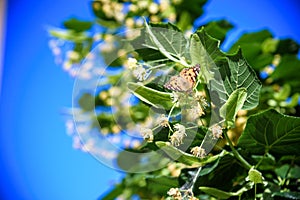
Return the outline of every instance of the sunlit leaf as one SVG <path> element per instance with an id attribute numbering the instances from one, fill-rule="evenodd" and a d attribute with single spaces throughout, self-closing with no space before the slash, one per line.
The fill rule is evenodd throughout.
<path id="1" fill-rule="evenodd" d="M 173 104 L 172 102 L 171 95 L 170 93 L 162 92 L 142 85 L 137 83 L 129 82 L 127 85 L 129 90 L 137 97 L 142 101 L 159 109 L 159 108 L 163 108 L 167 110 L 170 110 Z"/>
<path id="2" fill-rule="evenodd" d="M 227 101 L 226 102 L 220 109 L 221 116 L 225 119 L 225 123 L 227 124 L 227 127 L 233 127 L 235 122 L 235 118 L 237 113 L 242 107 L 246 99 L 247 95 L 247 90 L 244 88 L 238 88 L 240 89 L 236 89 L 233 93 L 231 93 Z"/>

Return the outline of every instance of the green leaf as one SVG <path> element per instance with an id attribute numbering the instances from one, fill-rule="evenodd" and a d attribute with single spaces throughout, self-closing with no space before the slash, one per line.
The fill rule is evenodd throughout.
<path id="1" fill-rule="evenodd" d="M 174 1 L 173 4 L 175 8 L 175 12 L 177 17 L 177 21 L 180 22 L 187 18 L 183 13 L 185 13 L 185 15 L 189 15 L 190 27 L 194 21 L 200 16 L 202 15 L 203 11 L 203 7 L 207 1 L 208 0 L 189 0 L 189 1 L 187 4 L 186 1 Z M 183 27 L 190 28 L 187 25 Z M 183 18 L 185 19 L 180 19 Z"/>
<path id="2" fill-rule="evenodd" d="M 88 93 L 84 93 L 86 94 L 83 94 L 80 98 L 78 102 L 80 107 L 85 111 L 90 111 L 94 110 L 95 106 L 95 97 L 92 95 Z"/>
<path id="3" fill-rule="evenodd" d="M 227 199 L 233 196 L 236 196 L 235 193 L 230 192 L 226 192 L 215 188 L 207 187 L 199 187 L 199 189 L 207 194 L 211 195 L 220 199 Z"/>
<path id="4" fill-rule="evenodd" d="M 245 192 L 251 189 L 252 189 L 253 185 L 248 183 L 249 184 L 247 184 L 236 192 L 227 192 L 220 190 L 216 188 L 206 187 L 199 187 L 200 190 L 206 193 L 221 199 L 227 199 L 233 196 L 240 196 Z"/>
<path id="5" fill-rule="evenodd" d="M 249 33 L 246 33 L 240 37 L 238 41 L 230 48 L 229 52 L 232 53 L 236 52 L 239 48 L 245 49 L 245 56 L 248 57 L 248 56 L 252 58 L 253 57 L 255 56 L 254 52 L 259 52 L 261 44 L 267 39 L 270 38 L 272 38 L 272 34 L 267 30 L 263 30 L 261 31 Z M 252 45 L 252 47 L 256 47 L 255 50 L 251 50 L 250 46 L 244 46 L 246 45 Z M 248 47 L 249 48 L 244 48 L 244 47 Z"/>
<path id="6" fill-rule="evenodd" d="M 289 96 L 291 91 L 291 89 L 290 85 L 286 84 L 284 84 L 282 88 L 279 91 L 279 92 L 274 93 L 274 98 L 279 101 L 282 101 L 286 100 Z"/>
<path id="7" fill-rule="evenodd" d="M 85 21 L 79 20 L 75 18 L 72 18 L 68 20 L 63 22 L 64 27 L 68 29 L 74 30 L 76 32 L 81 32 L 89 30 L 92 27 L 93 23 L 89 21 Z"/>
<path id="8" fill-rule="evenodd" d="M 276 175 L 282 178 L 282 179 L 289 178 L 299 179 L 300 177 L 300 167 L 296 165 L 294 166 L 288 165 L 290 164 L 285 164 L 280 167 L 275 169 L 275 171 Z"/>
<path id="9" fill-rule="evenodd" d="M 219 47 L 220 43 L 219 40 L 216 39 L 207 34 L 206 30 L 203 26 L 202 28 L 196 31 L 196 33 L 192 34 L 192 36 L 191 40 L 195 39 L 196 41 L 195 45 L 200 45 L 200 47 L 194 46 L 191 45 L 190 53 L 191 53 L 192 64 L 198 64 L 196 63 L 202 64 L 198 62 L 201 61 L 198 54 L 200 53 L 200 57 L 204 55 L 201 51 L 203 51 L 203 49 L 209 58 L 214 62 L 223 58 L 226 56 L 220 49 Z M 199 37 L 194 37 L 197 36 Z"/>
<path id="10" fill-rule="evenodd" d="M 177 160 L 184 164 L 191 165 L 200 165 L 201 163 L 201 159 L 194 156 L 190 154 L 184 152 L 173 146 L 169 143 L 167 142 L 163 142 L 159 141 L 155 143 L 159 148 L 165 152 L 166 152 L 166 154 L 172 158 L 172 159 Z"/>
<path id="11" fill-rule="evenodd" d="M 227 127 L 233 127 L 235 122 L 235 118 L 237 113 L 242 107 L 246 99 L 247 95 L 247 90 L 244 88 L 238 88 L 240 89 L 236 89 L 233 93 L 231 93 L 227 101 L 226 102 L 220 109 L 221 116 L 225 119 L 225 123 L 227 124 Z"/>
<path id="12" fill-rule="evenodd" d="M 297 42 L 291 39 L 282 39 L 284 40 L 280 40 L 278 44 L 277 49 L 275 53 L 278 54 L 292 54 L 297 55 L 299 50 L 300 46 Z"/>
<path id="13" fill-rule="evenodd" d="M 290 85 L 292 88 L 292 93 L 296 92 L 300 92 L 299 72 L 300 70 L 300 60 L 294 55 L 286 55 L 281 58 L 281 62 L 279 64 L 275 69 L 275 71 L 271 74 L 271 78 L 272 78 L 277 82 L 281 84 L 285 83 Z"/>
<path id="14" fill-rule="evenodd" d="M 226 153 L 225 152 L 215 156 L 209 157 L 207 157 L 203 159 L 201 159 L 190 154 L 184 152 L 177 148 L 173 146 L 168 142 L 163 142 L 159 141 L 155 143 L 160 149 L 164 151 L 167 155 L 173 159 L 178 161 L 184 164 L 189 165 L 197 166 L 201 166 L 204 164 L 210 163 L 215 161 L 221 156 L 226 155 Z"/>
<path id="15" fill-rule="evenodd" d="M 262 155 L 264 156 L 260 155 L 254 155 L 250 156 L 257 162 L 255 163 L 259 163 L 258 169 L 261 170 L 273 170 L 275 167 L 276 162 L 274 157 L 272 155 L 268 154 L 266 155 L 268 156 Z"/>
<path id="16" fill-rule="evenodd" d="M 247 97 L 245 102 L 242 108 L 246 110 L 251 109 L 257 106 L 259 101 L 259 94 L 261 86 L 259 79 L 257 77 L 255 71 L 251 67 L 246 61 L 242 54 L 241 49 L 234 55 L 227 55 L 220 51 L 219 46 L 219 41 L 211 37 L 207 34 L 203 28 L 197 31 L 195 35 L 194 33 L 191 38 L 190 52 L 192 61 L 192 64 L 200 64 L 201 68 L 201 74 L 209 84 L 210 88 L 210 93 L 216 92 L 218 95 L 219 103 L 213 103 L 219 105 L 225 104 L 230 95 L 237 89 L 241 88 L 245 88 L 247 91 Z M 212 101 L 215 100 L 211 97 Z"/>
<path id="17" fill-rule="evenodd" d="M 278 197 L 280 199 L 284 198 L 286 200 L 295 200 L 300 199 L 300 192 L 276 192 L 271 196 L 274 197 Z"/>
<path id="18" fill-rule="evenodd" d="M 173 105 L 170 93 L 163 92 L 156 90 L 153 89 L 137 83 L 130 82 L 126 84 L 128 85 L 127 86 L 132 93 L 142 101 L 159 109 L 163 108 L 167 110 L 170 110 Z"/>
<path id="19" fill-rule="evenodd" d="M 191 57 L 192 65 L 200 64 L 200 69 L 201 77 L 203 77 L 206 83 L 207 82 L 214 78 L 213 77 L 214 73 L 211 71 L 213 71 L 212 67 L 215 66 L 214 62 L 209 54 L 209 52 L 207 52 L 207 47 L 203 46 L 203 42 L 202 42 L 197 34 L 193 34 L 191 37 L 190 48 L 190 53 Z M 204 35 L 208 37 L 205 32 L 204 31 Z M 212 40 L 207 40 L 210 41 Z"/>
<path id="20" fill-rule="evenodd" d="M 211 173 L 219 164 L 220 158 L 219 156 L 219 160 L 218 158 L 215 163 L 211 166 L 203 168 L 202 169 L 199 174 L 199 176 L 203 176 L 208 174 Z M 225 151 L 223 151 L 222 154 L 223 155 Z"/>
<path id="21" fill-rule="evenodd" d="M 204 25 L 207 33 L 214 38 L 215 38 L 222 41 L 225 39 L 227 32 L 233 28 L 233 25 L 226 20 L 217 20 L 219 21 L 214 21 L 207 23 L 209 24 Z"/>
<path id="22" fill-rule="evenodd" d="M 78 33 L 71 30 L 60 30 L 54 29 L 49 31 L 50 35 L 64 40 L 71 41 L 78 43 L 82 42 L 87 41 L 91 38 L 84 33 Z"/>
<path id="23" fill-rule="evenodd" d="M 300 155 L 299 147 L 300 145 L 300 118 L 283 115 L 272 109 L 271 109 L 249 117 L 246 127 L 240 138 L 239 137 L 238 145 L 243 148 L 254 154 L 263 154 L 267 152 L 272 153 L 276 155 Z"/>
<path id="24" fill-rule="evenodd" d="M 148 172 L 166 167 L 167 165 L 170 161 L 170 159 L 161 154 L 161 152 L 157 153 L 156 151 L 151 151 L 147 152 L 138 150 L 131 149 L 127 149 L 118 153 L 117 162 L 119 168 L 129 173 L 142 172 Z"/>
<path id="25" fill-rule="evenodd" d="M 222 80 L 212 80 L 213 88 L 217 91 L 220 96 L 221 100 L 221 104 L 226 102 L 229 97 L 236 89 L 243 88 L 247 89 L 247 96 L 244 104 L 242 109 L 247 110 L 255 108 L 259 102 L 259 96 L 261 87 L 261 83 L 257 77 L 255 72 L 251 67 L 246 61 L 242 55 L 242 51 L 238 51 L 236 55 L 227 56 L 227 62 L 220 63 L 220 71 Z"/>
<path id="26" fill-rule="evenodd" d="M 268 64 L 270 64 L 273 58 L 274 57 L 270 54 L 263 54 L 262 49 L 262 48 L 266 49 L 266 48 L 263 44 L 265 40 L 269 40 L 273 37 L 271 33 L 270 32 L 266 30 L 262 30 L 262 31 L 251 33 L 247 33 L 241 36 L 239 40 L 230 48 L 229 53 L 233 53 L 237 51 L 239 48 L 243 49 L 243 54 L 245 58 L 255 70 L 259 70 L 263 68 Z M 261 61 L 265 61 L 262 63 L 257 61 L 257 59 Z"/>
<path id="27" fill-rule="evenodd" d="M 143 46 L 150 49 L 158 51 L 171 61 L 177 62 L 183 65 L 183 66 L 187 67 L 189 66 L 186 61 L 189 57 L 187 49 L 188 45 L 188 42 L 184 36 L 184 34 L 175 26 L 169 23 L 168 24 L 167 26 L 163 24 L 160 24 L 156 25 L 150 24 L 150 26 L 146 23 L 145 22 L 146 28 L 146 32 L 144 43 L 141 45 Z"/>
<path id="28" fill-rule="evenodd" d="M 196 184 L 196 185 L 200 186 L 204 186 L 213 187 L 226 191 L 228 191 L 232 190 L 232 186 L 236 180 L 236 177 L 240 175 L 244 170 L 245 169 L 241 168 L 240 164 L 233 155 L 232 155 L 228 153 L 227 154 L 221 157 L 217 167 L 214 168 L 212 172 L 197 179 Z"/>
<path id="29" fill-rule="evenodd" d="M 290 166 L 291 165 L 286 164 L 284 165 L 280 166 L 282 167 L 277 168 L 274 170 L 277 176 L 278 176 L 284 179 L 285 178 L 287 177 L 287 174 L 289 170 Z"/>
<path id="30" fill-rule="evenodd" d="M 204 26 L 202 28 L 196 31 L 196 33 L 192 34 L 190 44 L 190 53 L 192 65 L 200 64 L 200 71 L 201 77 L 199 78 L 203 78 L 205 83 L 209 83 L 209 81 L 214 79 L 214 76 L 219 69 L 216 65 L 216 62 L 225 58 L 226 55 L 219 49 L 220 42 L 206 33 Z"/>
<path id="31" fill-rule="evenodd" d="M 295 93 L 291 98 L 291 101 L 286 104 L 286 107 L 288 107 L 292 108 L 298 105 L 298 101 L 300 97 L 300 94 L 299 93 Z"/>
<path id="32" fill-rule="evenodd" d="M 171 188 L 175 188 L 179 185 L 177 177 L 159 176 L 147 176 L 146 178 L 146 182 L 149 189 L 156 193 L 163 195 L 167 193 L 167 191 Z"/>

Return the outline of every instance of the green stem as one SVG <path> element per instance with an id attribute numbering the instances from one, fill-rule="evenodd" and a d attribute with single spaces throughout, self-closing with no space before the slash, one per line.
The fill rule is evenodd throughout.
<path id="1" fill-rule="evenodd" d="M 252 166 L 237 152 L 232 143 L 227 134 L 227 130 L 226 132 L 225 130 L 224 135 L 234 155 L 242 164 L 246 169 L 250 170 Z"/>
<path id="2" fill-rule="evenodd" d="M 259 166 L 265 158 L 267 155 L 267 154 L 266 152 L 256 165 L 255 168 L 258 168 Z"/>
<path id="3" fill-rule="evenodd" d="M 255 182 L 254 187 L 255 194 L 254 199 L 255 200 L 256 200 L 257 188 L 257 184 Z"/>

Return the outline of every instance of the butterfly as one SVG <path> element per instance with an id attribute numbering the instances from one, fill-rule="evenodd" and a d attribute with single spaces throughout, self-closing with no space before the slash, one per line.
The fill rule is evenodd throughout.
<path id="1" fill-rule="evenodd" d="M 191 92 L 196 83 L 198 74 L 199 74 L 200 70 L 200 66 L 201 65 L 197 64 L 193 67 L 188 68 L 184 68 L 179 74 L 180 75 L 172 76 L 170 79 L 164 86 L 167 89 L 180 92 Z"/>

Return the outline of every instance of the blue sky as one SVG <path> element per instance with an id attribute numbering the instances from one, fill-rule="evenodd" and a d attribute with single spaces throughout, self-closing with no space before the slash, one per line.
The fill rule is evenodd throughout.
<path id="1" fill-rule="evenodd" d="M 46 30 L 47 25 L 59 26 L 64 19 L 75 16 L 85 19 L 93 18 L 89 5 L 90 1 L 58 0 L 46 0 L 42 1 L 26 0 L 9 0 L 8 4 L 7 13 L 4 65 L 2 81 L 2 91 L 0 101 L 0 199 L 16 199 L 33 200 L 37 199 L 50 200 L 56 199 L 68 200 L 95 199 L 110 188 L 113 182 L 119 180 L 121 175 L 100 163 L 90 155 L 72 149 L 72 139 L 65 134 L 64 118 L 60 114 L 63 108 L 71 106 L 73 81 L 60 67 L 54 64 L 54 59 L 48 47 L 48 36 Z M 299 28 L 300 10 L 296 0 L 281 1 L 277 0 L 248 0 L 244 1 L 236 0 L 213 0 L 205 6 L 206 13 L 199 22 L 206 22 L 212 19 L 226 18 L 238 27 L 230 33 L 231 39 L 245 31 L 253 31 L 268 27 L 276 37 L 293 37 L 300 44 L 300 33 Z M 233 43 L 230 39 L 227 44 Z"/>

